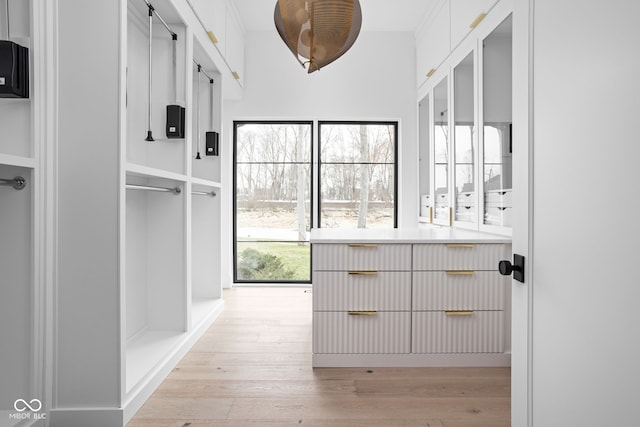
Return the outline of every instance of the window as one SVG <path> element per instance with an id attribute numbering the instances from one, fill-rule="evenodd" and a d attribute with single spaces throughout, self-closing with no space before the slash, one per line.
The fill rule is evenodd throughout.
<path id="1" fill-rule="evenodd" d="M 234 122 L 234 268 L 234 281 L 242 282 L 310 282 L 310 254 L 309 233 L 311 224 L 312 122 Z"/>
<path id="2" fill-rule="evenodd" d="M 335 228 L 393 228 L 397 226 L 397 209 L 396 205 L 397 193 L 397 122 L 319 122 L 320 153 L 319 172 L 319 188 L 320 202 L 318 207 L 320 227 Z"/>
<path id="3" fill-rule="evenodd" d="M 314 123 L 310 121 L 235 121 L 234 126 L 234 217 L 234 282 L 242 283 L 311 283 L 311 251 L 309 237 L 311 227 L 376 228 L 393 228 L 397 226 L 397 122 L 318 122 L 318 141 L 314 140 Z M 313 171 L 313 153 L 319 153 L 318 172 Z M 313 200 L 321 200 L 316 207 Z"/>

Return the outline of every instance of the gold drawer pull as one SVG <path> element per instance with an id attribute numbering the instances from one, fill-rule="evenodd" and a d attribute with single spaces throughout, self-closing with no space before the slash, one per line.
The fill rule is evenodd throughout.
<path id="1" fill-rule="evenodd" d="M 475 271 L 469 270 L 447 270 L 446 273 L 448 275 L 474 275 L 475 273 Z"/>
<path id="2" fill-rule="evenodd" d="M 349 246 L 347 247 L 360 248 L 377 248 L 378 246 L 378 244 L 374 244 L 356 243 L 352 243 L 347 245 Z"/>
<path id="3" fill-rule="evenodd" d="M 219 42 L 212 31 L 208 31 L 207 34 L 210 39 L 212 42 L 212 43 L 216 44 Z"/>
<path id="4" fill-rule="evenodd" d="M 447 247 L 450 248 L 475 248 L 476 245 L 474 244 L 447 244 Z"/>
<path id="5" fill-rule="evenodd" d="M 375 271 L 371 270 L 372 271 L 366 270 L 362 270 L 364 271 L 348 271 L 348 274 L 351 275 L 377 275 L 379 271 Z"/>
<path id="6" fill-rule="evenodd" d="M 475 313 L 474 312 L 473 310 L 445 310 L 445 314 L 448 316 L 471 316 Z"/>
<path id="7" fill-rule="evenodd" d="M 373 310 L 367 310 L 363 311 L 348 311 L 348 315 L 351 316 L 375 316 L 377 315 L 377 311 Z"/>

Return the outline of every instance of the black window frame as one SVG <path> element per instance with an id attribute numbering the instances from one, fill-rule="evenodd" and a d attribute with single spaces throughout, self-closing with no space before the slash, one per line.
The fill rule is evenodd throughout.
<path id="1" fill-rule="evenodd" d="M 310 203 L 309 215 L 310 223 L 310 228 L 313 228 L 314 220 L 314 150 L 315 121 L 311 120 L 233 120 L 233 163 L 232 190 L 233 222 L 233 282 L 241 284 L 311 284 L 312 280 L 312 244 L 309 245 L 309 280 L 254 280 L 238 279 L 237 226 L 237 196 L 236 192 L 237 180 L 237 147 L 237 133 L 239 126 L 250 124 L 261 125 L 276 125 L 280 124 L 287 125 L 308 125 L 310 129 L 310 179 L 309 183 Z"/>
<path id="2" fill-rule="evenodd" d="M 381 125 L 394 126 L 394 206 L 393 210 L 394 214 L 393 228 L 398 228 L 398 171 L 399 167 L 398 160 L 398 145 L 399 125 L 399 121 L 365 121 L 351 120 L 347 121 L 331 120 L 317 121 L 317 132 L 318 132 L 317 147 L 318 155 L 317 168 L 318 166 L 316 188 L 318 198 L 317 209 L 317 228 L 321 228 L 322 220 L 322 182 L 321 178 L 322 174 L 322 125 Z M 349 164 L 371 164 L 373 163 L 354 162 Z M 337 164 L 332 162 L 325 162 L 328 164 Z"/>

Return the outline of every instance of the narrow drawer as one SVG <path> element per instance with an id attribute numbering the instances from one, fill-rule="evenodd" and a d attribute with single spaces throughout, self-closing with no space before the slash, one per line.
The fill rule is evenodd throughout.
<path id="1" fill-rule="evenodd" d="M 376 311 L 411 311 L 411 272 L 383 272 L 361 271 L 341 272 L 317 271 L 312 273 L 313 293 L 313 309 L 319 311 L 375 310 Z"/>
<path id="2" fill-rule="evenodd" d="M 413 310 L 504 310 L 508 283 L 504 276 L 500 276 L 498 272 L 488 271 L 454 271 L 446 272 L 423 271 L 413 273 Z"/>
<path id="3" fill-rule="evenodd" d="M 441 311 L 413 312 L 412 330 L 413 328 L 412 353 L 504 353 L 504 311 L 476 311 L 469 315 L 449 315 Z"/>
<path id="4" fill-rule="evenodd" d="M 493 190 L 485 192 L 485 203 L 493 203 L 504 204 L 512 207 L 512 190 L 508 189 L 502 190 Z"/>
<path id="5" fill-rule="evenodd" d="M 313 312 L 313 352 L 317 354 L 398 354 L 410 352 L 410 336 L 411 312 L 379 312 L 372 315 L 342 312 Z"/>
<path id="6" fill-rule="evenodd" d="M 498 261 L 505 259 L 510 259 L 510 245 L 504 244 L 466 244 L 462 242 L 454 244 L 417 244 L 413 246 L 413 270 L 432 270 L 436 271 L 451 270 L 477 270 L 496 271 L 498 267 Z"/>
<path id="7" fill-rule="evenodd" d="M 459 206 L 476 206 L 476 201 L 475 192 L 464 192 L 462 193 L 458 193 L 457 197 L 456 198 L 456 204 Z"/>
<path id="8" fill-rule="evenodd" d="M 326 244 L 313 244 L 312 257 L 313 269 L 319 271 L 375 270 L 380 271 L 406 271 L 411 270 L 411 244 Z"/>
<path id="9" fill-rule="evenodd" d="M 512 223 L 511 214 L 512 216 L 512 208 L 505 206 L 497 206 L 487 205 L 485 208 L 485 224 L 492 225 L 504 226 L 509 227 Z"/>

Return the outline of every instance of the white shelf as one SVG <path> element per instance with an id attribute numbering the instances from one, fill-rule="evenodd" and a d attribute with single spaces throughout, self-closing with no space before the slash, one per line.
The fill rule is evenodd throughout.
<path id="1" fill-rule="evenodd" d="M 164 331 L 148 330 L 139 334 L 127 343 L 126 356 L 126 390 L 127 394 L 135 387 L 143 382 L 146 377 L 151 375 L 155 370 L 154 368 L 161 366 L 163 361 L 168 358 L 175 349 L 180 347 L 180 343 L 187 333 L 175 331 Z"/>
<path id="2" fill-rule="evenodd" d="M 148 178 L 160 178 L 169 179 L 177 181 L 186 182 L 188 177 L 186 175 L 164 170 L 128 162 L 127 161 L 126 167 L 126 171 L 128 175 L 132 175 L 137 176 Z"/>
<path id="3" fill-rule="evenodd" d="M 199 185 L 214 188 L 221 189 L 222 187 L 221 183 L 204 179 L 195 177 L 191 177 L 191 182 L 196 185 Z"/>
<path id="4" fill-rule="evenodd" d="M 0 153 L 0 165 L 4 165 L 21 167 L 33 169 L 37 167 L 37 163 L 36 159 L 28 157 L 17 156 L 6 154 Z"/>
<path id="5" fill-rule="evenodd" d="M 209 323 L 208 320 L 217 318 L 224 308 L 224 304 L 222 298 L 216 299 L 194 298 L 191 305 L 191 322 L 192 328 L 196 328 L 203 323 Z"/>

